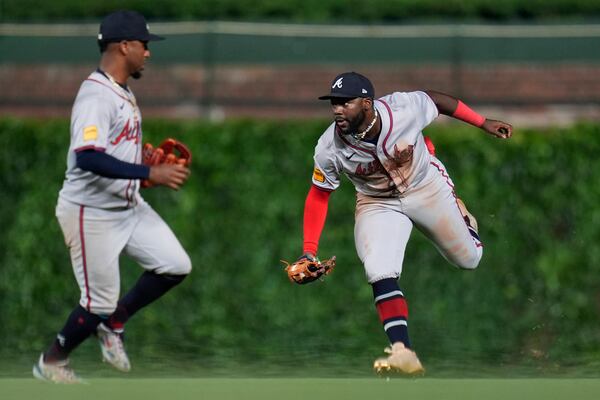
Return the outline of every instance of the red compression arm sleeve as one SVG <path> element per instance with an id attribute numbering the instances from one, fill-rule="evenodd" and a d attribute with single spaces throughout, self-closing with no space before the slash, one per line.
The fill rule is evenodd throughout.
<path id="1" fill-rule="evenodd" d="M 462 102 L 463 101 L 458 100 L 457 108 L 452 115 L 453 117 L 466 122 L 477 127 L 481 127 L 485 122 L 486 118 L 480 115 L 473 110 Z"/>
<path id="2" fill-rule="evenodd" d="M 316 256 L 317 252 L 319 239 L 325 223 L 327 212 L 329 199 L 331 192 L 326 191 L 319 189 L 312 185 L 305 202 L 304 216 L 303 221 L 303 231 L 304 235 L 303 248 L 304 253 L 309 252 Z"/>

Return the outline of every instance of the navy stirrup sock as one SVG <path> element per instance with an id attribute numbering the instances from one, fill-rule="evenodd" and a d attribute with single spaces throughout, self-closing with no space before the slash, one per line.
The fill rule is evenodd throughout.
<path id="1" fill-rule="evenodd" d="M 64 326 L 51 346 L 44 354 L 44 360 L 49 362 L 65 360 L 71 352 L 80 344 L 92 334 L 96 332 L 96 328 L 102 321 L 101 317 L 86 310 L 82 307 L 79 304 L 70 314 Z"/>
<path id="2" fill-rule="evenodd" d="M 113 314 L 108 318 L 108 325 L 113 329 L 117 330 L 122 329 L 125 322 L 139 310 L 159 298 L 172 288 L 182 282 L 187 275 L 177 275 L 159 274 L 149 271 L 145 271 L 138 280 L 135 285 L 118 303 L 117 308 Z"/>
<path id="3" fill-rule="evenodd" d="M 407 320 L 408 320 L 408 310 L 407 303 L 398 285 L 396 277 L 377 281 L 372 284 L 374 298 L 377 310 L 385 331 L 391 344 L 398 342 L 404 343 L 405 347 L 410 348 Z"/>

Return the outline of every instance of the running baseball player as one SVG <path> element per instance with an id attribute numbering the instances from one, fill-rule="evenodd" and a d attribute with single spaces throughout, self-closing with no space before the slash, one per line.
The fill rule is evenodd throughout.
<path id="1" fill-rule="evenodd" d="M 33 375 L 37 378 L 57 383 L 77 383 L 81 381 L 69 366 L 68 355 L 92 333 L 99 338 L 103 359 L 119 370 L 127 372 L 131 367 L 122 342 L 123 325 L 139 310 L 157 299 L 183 280 L 192 271 L 190 258 L 165 222 L 139 195 L 140 180 L 147 180 L 154 185 L 163 185 L 176 190 L 184 184 L 190 172 L 186 166 L 175 164 L 162 164 L 149 167 L 141 163 L 142 143 L 142 118 L 134 94 L 127 85 L 129 77 L 136 79 L 141 77 L 145 62 L 150 56 L 147 42 L 164 39 L 150 33 L 144 17 L 135 11 L 119 11 L 106 16 L 101 23 L 98 41 L 101 53 L 100 65 L 81 85 L 72 110 L 70 134 L 71 138 L 67 159 L 66 179 L 60 192 L 56 212 L 71 258 L 74 274 L 81 291 L 79 303 L 70 314 L 64 326 L 52 344 L 41 356 L 33 368 Z M 120 299 L 119 255 L 123 252 L 135 260 L 145 269 L 135 286 Z"/>
<path id="2" fill-rule="evenodd" d="M 443 164 L 433 154 L 433 145 L 425 140 L 421 131 L 441 113 L 469 123 L 498 138 L 511 138 L 512 126 L 503 122 L 484 118 L 462 102 L 448 95 L 433 91 L 397 92 L 375 99 L 374 87 L 367 77 L 354 72 L 347 72 L 337 76 L 332 83 L 330 93 L 318 98 L 330 101 L 335 120 L 321 136 L 315 149 L 312 184 L 305 202 L 303 255 L 299 260 L 316 260 L 320 235 L 325 223 L 330 193 L 340 185 L 340 176 L 343 172 L 355 186 L 357 193 L 354 236 L 357 253 L 364 266 L 367 280 L 372 287 L 375 305 L 391 346 L 385 349 L 388 355 L 375 361 L 374 366 L 376 371 L 393 370 L 410 374 L 424 372 L 422 364 L 410 345 L 408 330 L 408 306 L 398 283 L 402 270 L 404 253 L 413 225 L 426 235 L 448 261 L 459 268 L 471 270 L 477 267 L 482 256 L 483 247 L 479 237 L 476 220 L 456 196 L 453 183 Z"/>

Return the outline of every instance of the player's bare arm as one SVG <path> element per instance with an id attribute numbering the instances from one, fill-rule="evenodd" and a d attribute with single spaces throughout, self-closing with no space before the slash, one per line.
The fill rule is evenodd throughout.
<path id="1" fill-rule="evenodd" d="M 190 174 L 189 168 L 178 164 L 161 164 L 150 167 L 150 172 L 149 179 L 152 183 L 166 186 L 174 190 L 178 190 L 187 180 Z"/>
<path id="2" fill-rule="evenodd" d="M 499 138 L 506 139 L 512 137 L 512 126 L 502 121 L 488 119 L 481 116 L 467 106 L 461 101 L 449 95 L 439 92 L 429 90 L 424 92 L 432 99 L 440 113 L 464 121 L 480 128 L 490 134 Z"/>

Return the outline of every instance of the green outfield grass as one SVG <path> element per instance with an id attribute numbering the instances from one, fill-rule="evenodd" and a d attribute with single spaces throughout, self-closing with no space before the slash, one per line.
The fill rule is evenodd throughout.
<path id="1" fill-rule="evenodd" d="M 217 399 L 221 400 L 234 399 L 262 400 L 277 399 L 293 400 L 342 399 L 400 399 L 437 400 L 470 399 L 501 400 L 512 399 L 542 400 L 564 399 L 575 400 L 598 399 L 600 392 L 600 379 L 457 379 L 395 378 L 390 379 L 378 378 L 344 379 L 220 379 L 93 379 L 82 385 L 68 386 L 48 384 L 31 379 L 0 379 L 0 398 L 5 400 L 22 399 L 66 400 L 73 399 L 83 400 L 106 399 L 144 400 L 159 399 L 173 400 L 184 399 Z"/>

